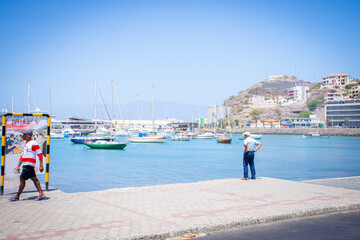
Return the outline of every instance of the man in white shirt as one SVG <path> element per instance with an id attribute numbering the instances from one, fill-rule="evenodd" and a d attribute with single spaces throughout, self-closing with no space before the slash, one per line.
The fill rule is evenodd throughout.
<path id="1" fill-rule="evenodd" d="M 255 180 L 256 178 L 255 168 L 254 159 L 255 155 L 254 153 L 259 150 L 262 144 L 259 142 L 250 137 L 251 136 L 250 132 L 246 132 L 243 134 L 244 140 L 244 149 L 245 147 L 243 160 L 244 178 L 241 180 L 247 180 L 249 179 L 248 172 L 248 164 L 250 167 L 251 175 L 251 179 Z"/>
<path id="2" fill-rule="evenodd" d="M 43 192 L 41 187 L 40 182 L 36 176 L 35 170 L 36 160 L 38 156 L 40 163 L 40 169 L 39 167 L 40 172 L 44 171 L 43 164 L 43 156 L 40 147 L 37 142 L 32 139 L 32 135 L 33 135 L 32 131 L 28 130 L 28 131 L 23 132 L 23 138 L 25 141 L 18 165 L 16 169 L 17 172 L 20 173 L 20 166 L 23 165 L 23 169 L 20 176 L 20 183 L 18 193 L 13 197 L 8 200 L 13 201 L 18 201 L 21 194 L 26 185 L 26 181 L 30 178 L 33 182 L 39 193 L 39 197 L 34 200 L 38 201 L 45 200 L 46 198 Z"/>

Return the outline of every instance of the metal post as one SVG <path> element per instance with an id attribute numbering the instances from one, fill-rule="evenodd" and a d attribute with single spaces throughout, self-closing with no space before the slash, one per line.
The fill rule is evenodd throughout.
<path id="1" fill-rule="evenodd" d="M 51 117 L 48 116 L 47 121 L 47 139 L 46 156 L 46 171 L 45 190 L 48 191 L 49 191 L 49 169 L 50 151 L 50 133 Z"/>
<path id="2" fill-rule="evenodd" d="M 0 195 L 4 195 L 4 182 L 5 168 L 5 164 L 6 144 L 6 116 L 3 116 L 2 119 L 2 147 L 1 164 L 1 186 Z"/>

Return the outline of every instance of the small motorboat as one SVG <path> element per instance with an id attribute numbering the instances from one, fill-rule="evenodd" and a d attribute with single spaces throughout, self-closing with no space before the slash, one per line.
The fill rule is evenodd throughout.
<path id="1" fill-rule="evenodd" d="M 262 138 L 262 135 L 256 134 L 251 134 L 250 137 L 254 139 L 257 139 L 258 140 Z M 242 136 L 238 139 L 240 140 L 244 140 L 244 137 Z"/>
<path id="2" fill-rule="evenodd" d="M 124 149 L 127 145 L 127 143 L 116 142 L 110 141 L 97 141 L 93 143 L 85 143 L 85 145 L 93 149 L 106 149 L 104 150 L 111 149 L 115 149 L 120 150 Z"/>
<path id="3" fill-rule="evenodd" d="M 314 137 L 324 138 L 328 138 L 330 136 L 326 135 L 323 135 L 317 132 L 312 132 L 314 133 L 307 133 L 302 135 L 303 138 Z"/>

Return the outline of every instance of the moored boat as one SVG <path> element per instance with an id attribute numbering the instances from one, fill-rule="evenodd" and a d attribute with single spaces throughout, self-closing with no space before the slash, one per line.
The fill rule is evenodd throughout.
<path id="1" fill-rule="evenodd" d="M 85 143 L 85 145 L 93 149 L 106 149 L 104 150 L 110 149 L 108 150 L 115 149 L 120 150 L 124 149 L 127 145 L 127 143 L 123 143 L 110 141 L 111 142 L 105 141 L 97 141 L 93 143 Z"/>
<path id="2" fill-rule="evenodd" d="M 254 139 L 257 139 L 258 140 L 262 138 L 262 135 L 256 134 L 251 134 L 251 136 L 250 137 Z M 244 140 L 244 137 L 243 136 L 238 139 L 240 140 Z"/>
<path id="3" fill-rule="evenodd" d="M 217 137 L 217 139 L 216 139 L 218 143 L 227 143 L 227 144 L 231 143 L 232 139 L 232 138 L 227 136 L 227 131 L 226 126 L 223 122 L 224 129 L 225 131 L 224 135 Z M 227 123 L 230 123 L 230 120 L 228 115 L 227 114 L 227 102 L 225 99 L 225 120 L 227 117 Z M 231 134 L 231 124 L 230 126 L 230 136 Z"/>

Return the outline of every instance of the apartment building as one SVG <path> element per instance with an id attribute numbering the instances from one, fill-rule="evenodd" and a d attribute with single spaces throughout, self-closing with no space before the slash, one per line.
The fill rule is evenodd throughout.
<path id="1" fill-rule="evenodd" d="M 352 100 L 331 101 L 326 103 L 325 108 L 325 118 L 327 122 L 327 127 L 343 127 L 360 128 L 360 99 L 350 99 Z"/>
<path id="2" fill-rule="evenodd" d="M 299 86 L 292 87 L 288 92 L 289 99 L 297 102 L 301 102 L 306 100 L 309 94 L 310 90 L 308 86 L 303 85 L 299 85 Z"/>
<path id="3" fill-rule="evenodd" d="M 352 83 L 352 80 L 348 74 L 331 74 L 324 76 L 322 79 L 322 87 L 333 87 L 338 86 L 336 87 L 344 88 L 347 84 Z"/>

